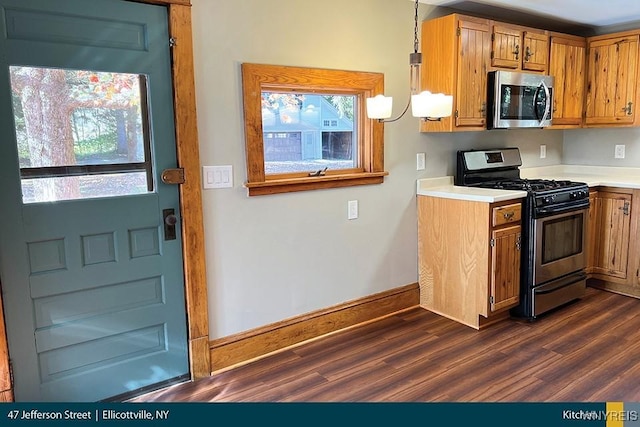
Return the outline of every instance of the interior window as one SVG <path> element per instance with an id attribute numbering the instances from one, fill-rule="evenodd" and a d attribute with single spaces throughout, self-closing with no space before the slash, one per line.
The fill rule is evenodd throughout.
<path id="1" fill-rule="evenodd" d="M 383 74 L 376 73 L 244 63 L 242 67 L 244 112 L 247 161 L 247 187 L 250 196 L 328 188 L 381 183 L 388 173 L 384 171 L 384 156 L 383 123 L 366 118 L 364 100 L 383 92 Z"/>

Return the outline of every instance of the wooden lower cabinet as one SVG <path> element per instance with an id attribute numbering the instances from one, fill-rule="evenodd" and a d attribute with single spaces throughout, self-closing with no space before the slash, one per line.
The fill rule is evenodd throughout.
<path id="1" fill-rule="evenodd" d="M 587 248 L 586 246 L 587 260 L 586 273 L 591 274 L 595 268 L 596 262 L 596 250 L 598 230 L 596 213 L 597 211 L 596 201 L 597 195 L 597 190 L 591 189 L 589 195 L 590 206 L 589 208 L 587 236 Z"/>
<path id="2" fill-rule="evenodd" d="M 521 209 L 521 200 L 497 203 L 491 203 L 424 196 L 418 196 L 418 237 L 420 305 L 426 309 L 476 329 L 483 327 L 509 316 L 508 309 L 517 305 L 519 300 Z"/>
<path id="3" fill-rule="evenodd" d="M 491 232 L 492 237 L 490 241 L 491 251 L 491 264 L 490 279 L 491 285 L 489 299 L 489 312 L 485 315 L 518 305 L 519 300 L 520 268 L 520 253 L 521 225 L 512 226 L 496 229 Z"/>
<path id="4" fill-rule="evenodd" d="M 599 187 L 590 193 L 590 215 L 588 261 L 589 285 L 631 296 L 640 297 L 640 243 L 637 238 L 640 215 L 638 207 L 640 203 L 640 190 L 621 188 Z"/>

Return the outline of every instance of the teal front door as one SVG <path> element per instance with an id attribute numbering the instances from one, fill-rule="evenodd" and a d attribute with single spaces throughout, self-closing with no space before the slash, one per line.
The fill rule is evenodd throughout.
<path id="1" fill-rule="evenodd" d="M 95 401 L 115 399 L 189 377 L 187 333 L 178 186 L 162 183 L 162 171 L 176 167 L 176 155 L 167 8 L 120 0 L 0 0 L 0 275 L 16 401 Z"/>

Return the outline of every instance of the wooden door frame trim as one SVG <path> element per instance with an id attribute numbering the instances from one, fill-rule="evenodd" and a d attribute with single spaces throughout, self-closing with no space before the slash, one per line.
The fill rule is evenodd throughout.
<path id="1" fill-rule="evenodd" d="M 177 41 L 172 50 L 172 65 L 177 154 L 177 163 L 185 172 L 185 183 L 180 186 L 180 204 L 182 215 L 183 258 L 187 317 L 190 372 L 192 380 L 211 375 L 209 340 L 207 288 L 206 276 L 200 166 L 196 110 L 191 11 L 191 0 L 125 0 L 168 6 L 170 36 Z M 13 386 L 10 379 L 9 358 L 7 351 L 6 324 L 3 317 L 0 326 L 0 351 L 0 368 L 0 401 L 13 401 Z M 0 292 L 0 317 L 2 317 L 2 296 Z M 11 383 L 10 389 L 5 387 Z"/>
<path id="2" fill-rule="evenodd" d="M 185 182 L 180 187 L 180 200 L 182 220 L 183 252 L 186 302 L 188 321 L 188 331 L 191 377 L 195 379 L 210 376 L 211 372 L 209 346 L 209 330 L 205 251 L 204 246 L 204 222 L 203 217 L 195 88 L 191 11 L 190 0 L 164 0 L 168 3 L 170 36 L 176 41 L 172 49 L 175 122 L 178 166 L 185 170 Z M 151 3 L 157 3 L 158 0 L 142 0 Z"/>

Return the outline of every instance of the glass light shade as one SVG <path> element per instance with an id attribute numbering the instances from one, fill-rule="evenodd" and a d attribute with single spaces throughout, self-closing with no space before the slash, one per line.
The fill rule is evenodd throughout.
<path id="1" fill-rule="evenodd" d="M 428 91 L 424 91 L 419 94 L 411 96 L 412 114 L 414 117 L 429 118 L 438 118 L 450 116 L 452 111 L 453 97 L 450 95 L 445 95 L 441 93 L 433 94 Z"/>
<path id="2" fill-rule="evenodd" d="M 391 117 L 392 111 L 392 97 L 386 97 L 380 94 L 374 97 L 366 99 L 367 115 L 370 119 L 385 119 Z"/>

